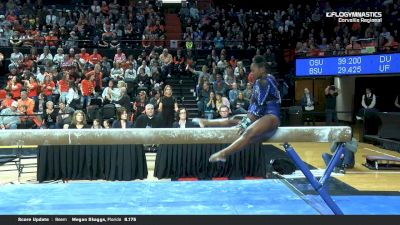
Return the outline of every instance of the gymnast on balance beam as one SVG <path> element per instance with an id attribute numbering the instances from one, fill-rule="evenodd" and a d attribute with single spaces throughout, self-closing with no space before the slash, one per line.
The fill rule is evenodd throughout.
<path id="1" fill-rule="evenodd" d="M 280 123 L 280 118 L 279 120 L 281 99 L 277 82 L 272 74 L 268 74 L 266 66 L 266 61 L 264 57 L 256 55 L 251 66 L 251 70 L 256 81 L 253 86 L 253 91 L 247 115 L 241 121 L 232 119 L 218 120 L 207 120 L 203 119 L 199 120 L 199 124 L 201 127 L 212 126 L 237 126 L 241 135 L 239 138 L 230 145 L 224 149 L 211 155 L 209 159 L 210 162 L 226 162 L 226 157 L 243 149 L 246 145 L 270 138 L 274 135 L 278 128 Z"/>

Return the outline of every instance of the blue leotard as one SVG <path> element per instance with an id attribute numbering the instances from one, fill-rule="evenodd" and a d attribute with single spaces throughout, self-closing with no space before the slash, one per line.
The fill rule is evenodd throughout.
<path id="1" fill-rule="evenodd" d="M 278 89 L 278 83 L 273 75 L 268 74 L 268 75 L 259 79 L 254 83 L 250 106 L 249 105 L 248 113 L 252 114 L 258 118 L 269 114 L 274 115 L 279 119 L 280 117 L 280 108 L 281 100 L 280 93 Z M 266 80 L 265 85 L 260 83 L 261 80 Z"/>

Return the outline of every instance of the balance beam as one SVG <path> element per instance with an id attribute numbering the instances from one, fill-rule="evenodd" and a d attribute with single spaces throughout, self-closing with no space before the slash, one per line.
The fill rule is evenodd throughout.
<path id="1" fill-rule="evenodd" d="M 128 144 L 230 144 L 239 137 L 237 128 L 193 128 L 181 129 L 177 128 L 173 129 L 169 128 L 139 128 L 137 129 L 101 129 L 97 130 L 93 129 L 48 129 L 34 130 L 30 129 L 8 130 L 1 131 L 0 140 L 0 146 L 15 145 L 105 145 Z M 321 126 L 319 127 L 280 127 L 274 136 L 266 141 L 273 143 L 300 142 L 331 142 L 335 141 L 342 142 L 346 142 L 351 140 L 351 128 L 346 126 Z"/>

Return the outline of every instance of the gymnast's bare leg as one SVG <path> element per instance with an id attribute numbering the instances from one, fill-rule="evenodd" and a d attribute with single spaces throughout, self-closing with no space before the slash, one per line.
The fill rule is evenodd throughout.
<path id="1" fill-rule="evenodd" d="M 230 145 L 224 149 L 210 156 L 209 161 L 212 162 L 219 162 L 217 161 L 226 162 L 226 157 L 243 149 L 247 145 L 253 143 L 258 142 L 265 138 L 275 131 L 276 131 L 279 125 L 279 118 L 276 116 L 271 114 L 267 114 L 254 122 L 243 132 L 239 138 Z"/>

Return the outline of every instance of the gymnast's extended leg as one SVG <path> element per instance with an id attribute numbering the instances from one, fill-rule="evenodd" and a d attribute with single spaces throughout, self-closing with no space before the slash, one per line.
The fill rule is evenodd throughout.
<path id="1" fill-rule="evenodd" d="M 209 161 L 212 162 L 222 161 L 222 162 L 226 161 L 227 156 L 239 151 L 243 149 L 248 144 L 260 141 L 268 136 L 269 138 L 276 131 L 279 125 L 279 119 L 277 116 L 270 114 L 264 116 L 257 120 L 247 128 L 239 138 L 230 145 L 224 149 L 210 156 Z"/>

